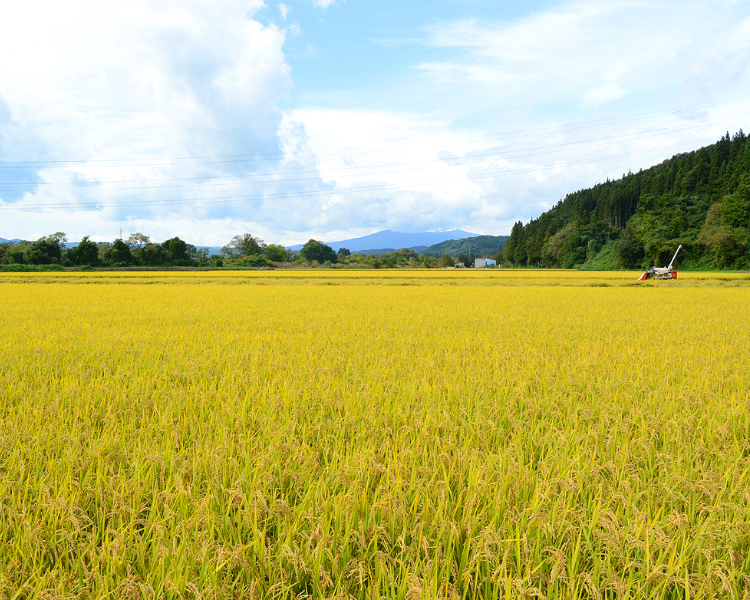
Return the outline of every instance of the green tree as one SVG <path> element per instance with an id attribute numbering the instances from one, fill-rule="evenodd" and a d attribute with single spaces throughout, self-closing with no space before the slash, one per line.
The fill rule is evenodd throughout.
<path id="1" fill-rule="evenodd" d="M 135 232 L 129 236 L 127 242 L 132 256 L 138 259 L 142 249 L 150 243 L 150 238 L 146 235 L 139 232 Z"/>
<path id="2" fill-rule="evenodd" d="M 55 264 L 61 262 L 67 239 L 66 234 L 62 232 L 57 232 L 48 236 L 43 236 L 28 246 L 24 252 L 24 261 L 30 264 Z"/>
<path id="3" fill-rule="evenodd" d="M 523 245 L 524 237 L 524 227 L 522 222 L 518 221 L 514 225 L 511 231 L 511 234 L 503 250 L 507 260 L 512 263 L 517 264 L 524 262 L 526 257 Z"/>
<path id="4" fill-rule="evenodd" d="M 239 235 L 235 235 L 229 243 L 221 249 L 221 254 L 227 257 L 240 256 L 248 256 L 255 255 L 260 256 L 264 255 L 265 245 L 263 241 L 248 233 Z"/>
<path id="5" fill-rule="evenodd" d="M 440 259 L 440 263 L 439 263 L 441 267 L 453 267 L 455 263 L 454 262 L 453 258 L 449 255 L 444 253 Z"/>
<path id="6" fill-rule="evenodd" d="M 624 267 L 630 269 L 635 268 L 644 257 L 644 250 L 642 245 L 631 227 L 626 227 L 622 232 L 615 243 L 615 249 Z"/>
<path id="7" fill-rule="evenodd" d="M 321 264 L 328 260 L 333 263 L 337 262 L 337 258 L 336 254 L 331 247 L 320 241 L 310 239 L 303 247 L 300 251 L 300 256 L 309 262 L 316 261 Z"/>
<path id="8" fill-rule="evenodd" d="M 588 244 L 589 239 L 585 236 L 577 229 L 567 236 L 558 253 L 558 265 L 567 269 L 576 267 L 582 265 L 585 261 L 587 256 Z"/>
<path id="9" fill-rule="evenodd" d="M 541 265 L 547 263 L 570 267 L 596 261 L 602 250 L 614 241 L 614 256 L 618 248 L 624 253 L 609 264 L 633 264 L 633 256 L 641 255 L 629 234 L 617 245 L 621 232 L 630 226 L 643 251 L 643 262 L 663 264 L 670 259 L 677 245 L 682 244 L 687 250 L 681 265 L 700 266 L 704 257 L 713 259 L 717 265 L 741 267 L 750 264 L 750 188 L 750 138 L 741 132 L 734 136 L 725 135 L 716 143 L 693 152 L 679 154 L 653 167 L 571 193 L 553 207 L 525 225 L 515 224 L 504 253 L 505 260 L 518 264 Z M 704 226 L 709 208 L 716 203 L 721 203 L 721 220 Z"/>
<path id="10" fill-rule="evenodd" d="M 106 258 L 108 249 L 110 248 L 111 244 L 107 242 L 97 242 L 98 256 L 98 261 L 100 264 L 107 263 L 107 259 Z"/>
<path id="11" fill-rule="evenodd" d="M 548 257 L 552 259 L 553 264 L 557 264 L 559 252 L 568 236 L 575 230 L 577 224 L 574 222 L 570 222 L 561 229 L 549 237 L 544 247 L 544 254 Z"/>
<path id="12" fill-rule="evenodd" d="M 67 251 L 66 257 L 73 265 L 82 265 L 95 266 L 99 263 L 98 246 L 95 242 L 90 241 L 89 236 L 84 236 L 78 246 L 71 248 Z"/>
<path id="13" fill-rule="evenodd" d="M 233 263 L 235 265 L 243 266 L 248 267 L 266 267 L 274 265 L 269 260 L 264 257 L 257 255 L 248 255 L 250 256 L 245 256 L 240 259 L 235 259 Z"/>
<path id="14" fill-rule="evenodd" d="M 476 256 L 473 252 L 468 253 L 462 253 L 458 258 L 458 262 L 462 262 L 466 268 L 470 267 L 474 264 Z"/>
<path id="15" fill-rule="evenodd" d="M 708 209 L 706 219 L 701 228 L 697 241 L 711 251 L 713 255 L 715 266 L 720 269 L 730 266 L 733 261 L 738 255 L 738 245 L 733 232 L 731 228 L 724 224 L 722 216 L 722 203 L 716 202 Z"/>
<path id="16" fill-rule="evenodd" d="M 198 264 L 201 266 L 206 266 L 209 262 L 209 248 L 196 248 L 191 254 L 193 257 L 198 259 Z"/>
<path id="17" fill-rule="evenodd" d="M 282 245 L 274 244 L 269 244 L 265 249 L 264 255 L 266 259 L 276 262 L 284 262 L 288 260 L 288 253 L 286 249 Z"/>
<path id="18" fill-rule="evenodd" d="M 418 259 L 418 253 L 410 248 L 400 248 L 393 253 L 397 257 L 402 257 L 408 261 L 414 259 Z"/>
<path id="19" fill-rule="evenodd" d="M 337 258 L 342 259 L 351 256 L 351 251 L 350 253 L 349 249 L 345 248 L 341 248 L 340 247 L 337 253 Z"/>
<path id="20" fill-rule="evenodd" d="M 160 244 L 165 262 L 174 265 L 188 265 L 193 263 L 188 251 L 188 244 L 178 237 L 173 237 Z"/>
<path id="21" fill-rule="evenodd" d="M 32 246 L 28 251 L 24 253 L 23 258 L 23 262 L 25 263 L 38 265 L 43 264 L 50 264 L 52 261 L 48 253 L 47 253 L 41 248 L 37 246 Z"/>
<path id="22" fill-rule="evenodd" d="M 163 264 L 164 260 L 164 252 L 159 244 L 148 243 L 139 251 L 139 263 L 145 266 L 158 266 Z"/>
<path id="23" fill-rule="evenodd" d="M 731 195 L 725 196 L 722 201 L 721 206 L 722 223 L 734 229 L 741 228 L 750 228 L 750 186 L 741 186 Z"/>
<path id="24" fill-rule="evenodd" d="M 122 241 L 124 240 L 117 238 L 107 250 L 105 254 L 105 261 L 109 264 L 115 266 L 125 266 L 133 263 L 133 256 L 131 255 L 129 246 Z"/>

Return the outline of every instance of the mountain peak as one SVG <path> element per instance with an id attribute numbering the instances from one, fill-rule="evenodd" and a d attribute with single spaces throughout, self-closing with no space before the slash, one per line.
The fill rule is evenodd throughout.
<path id="1" fill-rule="evenodd" d="M 453 230 L 442 232 L 417 232 L 413 233 L 399 232 L 387 229 L 369 235 L 345 240 L 324 242 L 336 251 L 343 247 L 348 249 L 352 252 L 381 248 L 409 248 L 417 246 L 431 246 L 449 240 L 476 236 L 481 235 L 461 230 Z M 290 247 L 291 250 L 300 250 L 304 244 L 298 244 Z"/>

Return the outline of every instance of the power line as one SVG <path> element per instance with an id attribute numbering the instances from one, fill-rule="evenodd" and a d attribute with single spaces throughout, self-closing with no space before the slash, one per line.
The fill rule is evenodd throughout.
<path id="1" fill-rule="evenodd" d="M 342 173 L 339 178 L 390 174 L 423 170 L 431 167 L 436 163 L 443 163 L 453 166 L 474 166 L 477 160 L 503 156 L 514 159 L 528 158 L 558 153 L 565 147 L 576 146 L 567 151 L 584 150 L 628 141 L 645 139 L 661 135 L 691 130 L 727 118 L 733 118 L 750 114 L 746 112 L 719 119 L 708 120 L 677 128 L 661 128 L 625 134 L 618 136 L 558 144 L 551 148 L 547 146 L 540 146 L 524 149 L 505 150 L 469 155 L 462 158 L 450 159 L 428 159 L 419 161 L 401 162 L 379 165 L 325 169 L 325 174 Z M 8 182 L 0 185 L 0 191 L 24 191 L 24 189 L 4 187 L 11 185 L 22 185 L 27 187 L 48 186 L 58 186 L 57 189 L 80 190 L 90 185 L 107 186 L 106 191 L 121 190 L 127 191 L 168 189 L 193 187 L 200 182 L 206 182 L 214 186 L 221 186 L 268 183 L 280 183 L 319 180 L 321 169 L 310 170 L 286 171 L 263 173 L 255 173 L 244 177 L 282 177 L 288 175 L 316 174 L 314 177 L 307 177 L 258 180 L 239 179 L 214 183 L 210 180 L 226 179 L 226 176 L 214 176 L 183 178 L 169 178 L 133 181 L 128 180 L 79 182 L 72 184 L 68 182 Z M 114 187 L 107 185 L 113 183 L 150 183 L 163 181 L 193 181 L 189 184 L 154 186 L 131 185 L 124 187 Z M 365 169 L 383 169 L 393 167 L 402 167 L 410 165 L 428 165 L 421 167 L 380 171 L 360 172 Z M 531 152 L 536 150 L 544 150 L 541 152 Z"/>
<path id="2" fill-rule="evenodd" d="M 385 191 L 430 185 L 438 183 L 449 183 L 466 181 L 466 176 L 391 185 L 364 186 L 356 188 L 323 190 L 311 192 L 307 192 L 271 194 L 263 194 L 247 196 L 207 197 L 202 198 L 128 202 L 107 204 L 101 202 L 48 204 L 0 205 L 0 210 L 21 210 L 47 208 L 124 208 L 140 206 L 148 206 L 157 207 L 167 205 L 208 204 L 222 204 L 255 200 L 271 200 L 318 196 L 330 194 L 342 194 L 361 193 L 373 191 Z M 682 142 L 677 144 L 673 144 L 636 151 L 567 162 L 565 166 L 588 164 L 616 158 L 682 146 L 686 142 Z M 540 172 L 558 168 L 557 164 L 540 167 L 535 167 L 523 169 L 494 171 L 471 175 L 470 181 L 497 176 Z M 712 141 L 716 138 L 711 137 L 691 141 L 691 143 Z"/>
<path id="3" fill-rule="evenodd" d="M 151 129 L 147 132 L 142 131 L 135 133 L 109 133 L 110 137 L 129 138 L 139 138 L 194 135 L 198 136 L 211 135 L 222 135 L 242 133 L 291 131 L 300 127 L 304 123 L 296 123 L 291 125 L 280 125 L 276 127 L 245 128 L 239 129 L 221 129 L 192 131 L 188 130 L 171 131 L 167 130 L 155 132 Z M 622 97 L 645 95 L 661 90 L 672 90 L 684 87 L 683 83 L 667 85 L 659 85 L 628 92 Z M 720 81 L 726 83 L 731 78 L 725 77 L 710 77 L 690 81 L 694 84 L 713 84 Z M 534 109 L 559 105 L 559 102 L 547 102 L 534 105 Z M 526 105 L 506 106 L 503 110 L 516 110 L 530 108 Z M 735 97 L 737 98 L 718 101 L 712 105 L 734 101 L 745 97 Z M 71 137 L 67 135 L 48 136 L 52 138 L 65 139 Z M 166 125 L 163 121 L 150 123 L 151 126 Z M 72 137 L 80 139 L 82 135 L 77 131 Z M 684 110 L 689 110 L 695 107 L 707 105 L 703 104 L 685 108 Z M 667 113 L 673 109 L 664 109 Z"/>
<path id="4" fill-rule="evenodd" d="M 326 150 L 319 152 L 285 153 L 261 153 L 226 155 L 140 158 L 136 159 L 103 159 L 55 160 L 0 161 L 0 168 L 23 168 L 23 164 L 30 168 L 37 168 L 45 165 L 64 166 L 84 165 L 88 168 L 154 166 L 175 166 L 193 163 L 185 162 L 174 165 L 170 162 L 164 163 L 164 161 L 205 161 L 198 164 L 216 164 L 238 162 L 258 162 L 280 158 L 288 158 L 309 156 L 324 157 L 333 157 L 345 154 L 348 156 L 383 152 L 383 150 L 364 150 L 359 147 L 333 149 L 334 153 L 326 154 Z M 679 113 L 746 100 L 750 95 L 744 95 L 719 101 L 702 103 L 671 109 L 664 109 L 625 116 L 593 120 L 559 126 L 553 126 L 492 133 L 479 135 L 438 139 L 426 139 L 392 144 L 401 146 L 452 141 L 480 140 L 491 138 L 501 138 L 495 141 L 502 141 L 504 136 L 539 133 L 558 131 L 562 132 L 583 129 L 596 125 L 625 123 L 648 117 Z M 141 161 L 152 161 L 146 163 Z"/>

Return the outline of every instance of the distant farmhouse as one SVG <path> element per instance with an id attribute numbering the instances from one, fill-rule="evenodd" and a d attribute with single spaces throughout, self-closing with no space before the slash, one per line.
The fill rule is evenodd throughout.
<path id="1" fill-rule="evenodd" d="M 496 266 L 496 260 L 489 258 L 476 258 L 474 266 L 476 268 L 483 268 L 487 267 Z"/>

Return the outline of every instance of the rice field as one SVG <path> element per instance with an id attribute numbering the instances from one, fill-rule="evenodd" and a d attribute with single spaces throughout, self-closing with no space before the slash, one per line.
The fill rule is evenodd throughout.
<path id="1" fill-rule="evenodd" d="M 674 282 L 635 282 L 638 274 L 549 271 L 340 271 L 321 271 L 0 273 L 0 599 L 135 598 L 625 598 L 750 598 L 750 275 L 684 273 Z"/>

